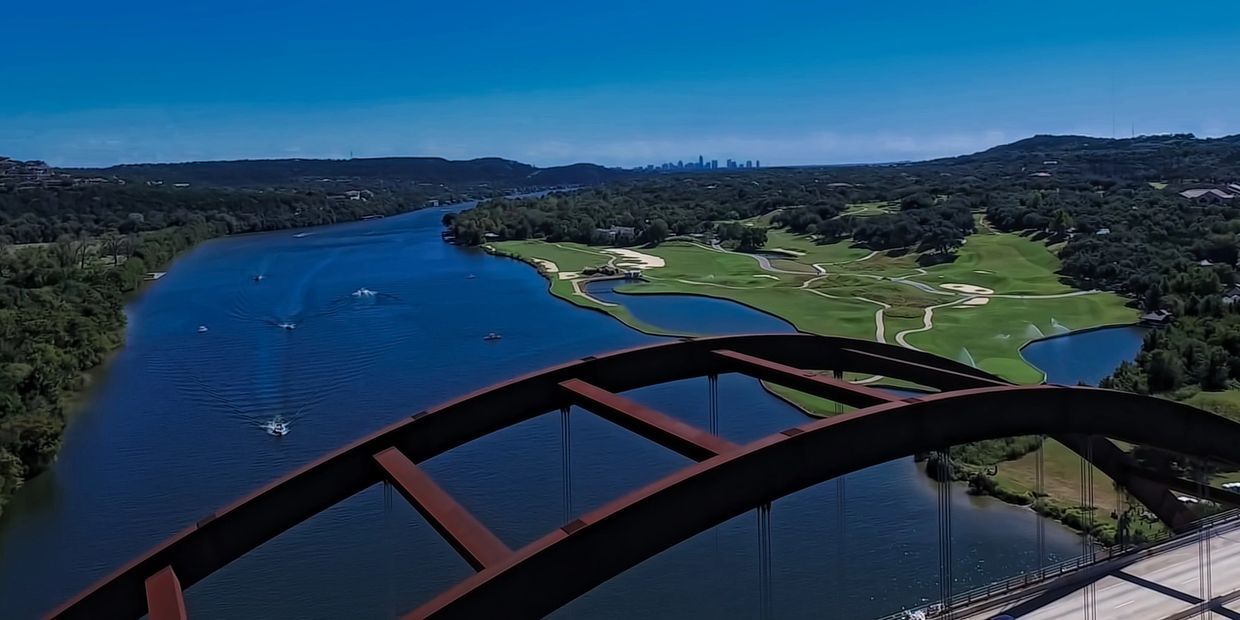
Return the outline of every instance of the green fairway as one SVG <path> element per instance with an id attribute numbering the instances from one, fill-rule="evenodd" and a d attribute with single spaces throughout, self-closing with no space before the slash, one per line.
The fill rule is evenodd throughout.
<path id="1" fill-rule="evenodd" d="M 694 243 L 673 242 L 637 251 L 664 263 L 642 270 L 646 281 L 622 285 L 620 292 L 636 294 L 693 294 L 732 300 L 781 317 L 805 332 L 879 340 L 923 350 L 973 365 L 1018 383 L 1038 383 L 1044 375 L 1022 359 L 1019 349 L 1032 340 L 1063 331 L 1134 322 L 1136 313 L 1117 294 L 1073 290 L 1056 276 L 1060 261 L 1044 244 L 1017 235 L 990 233 L 971 235 L 952 262 L 919 268 L 914 254 L 891 256 L 842 242 L 820 245 L 808 238 L 773 229 L 768 234 L 768 247 L 781 250 L 784 258 L 771 259 L 768 269 L 753 255 L 722 251 Z M 622 306 L 603 304 L 574 288 L 582 268 L 604 264 L 616 258 L 602 249 L 574 244 L 520 241 L 495 243 L 495 249 L 538 265 L 552 282 L 551 292 L 577 304 L 602 310 L 631 325 L 638 326 Z"/>

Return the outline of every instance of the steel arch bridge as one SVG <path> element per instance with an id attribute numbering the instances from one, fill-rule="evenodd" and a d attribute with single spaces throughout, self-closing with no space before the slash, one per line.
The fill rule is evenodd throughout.
<path id="1" fill-rule="evenodd" d="M 1240 465 L 1240 424 L 1167 400 L 1092 388 L 1053 385 L 1015 386 L 969 366 L 918 351 L 866 341 L 801 334 L 779 334 L 687 339 L 584 358 L 483 389 L 409 418 L 343 448 L 214 513 L 99 582 L 50 614 L 55 618 L 135 618 L 147 613 L 154 620 L 186 617 L 183 590 L 302 521 L 378 483 L 391 483 L 477 572 L 409 614 L 405 618 L 540 617 L 659 552 L 731 518 L 812 485 L 897 458 L 979 440 L 1025 435 L 1050 435 L 1086 457 L 1174 530 L 1188 528 L 1193 517 L 1171 491 L 1200 491 L 1199 484 L 1140 469 L 1108 437 Z M 533 417 L 572 406 L 584 409 L 698 462 L 577 518 L 520 549 L 510 549 L 439 486 L 417 463 Z M 809 422 L 742 446 L 627 399 L 620 392 L 661 383 L 736 372 L 860 409 L 851 413 Z M 933 388 L 939 392 L 907 398 L 842 380 L 845 371 L 887 376 Z M 1210 488 L 1211 498 L 1240 506 L 1240 494 Z"/>

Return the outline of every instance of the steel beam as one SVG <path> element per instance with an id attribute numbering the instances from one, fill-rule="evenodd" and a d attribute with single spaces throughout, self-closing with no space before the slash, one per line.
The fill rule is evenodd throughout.
<path id="1" fill-rule="evenodd" d="M 883 403 L 898 401 L 902 398 L 883 391 L 824 376 L 816 372 L 793 367 L 749 355 L 728 350 L 717 350 L 713 353 L 723 361 L 728 368 L 750 376 L 853 407 L 865 407 Z"/>
<path id="2" fill-rule="evenodd" d="M 500 563 L 511 555 L 511 550 L 420 468 L 411 461 L 397 448 L 390 448 L 375 455 L 374 459 L 383 469 L 388 479 L 401 493 L 476 571 Z"/>
<path id="3" fill-rule="evenodd" d="M 920 451 L 986 439 L 1044 433 L 1110 436 L 1190 454 L 1210 454 L 1227 461 L 1240 456 L 1240 424 L 1177 402 L 1106 390 L 1052 386 L 1003 386 L 932 395 L 909 401 L 890 403 L 809 423 L 749 444 L 739 450 L 691 466 L 580 517 L 571 528 L 559 529 L 515 552 L 513 560 L 470 577 L 406 616 L 406 620 L 498 617 L 539 619 L 598 585 L 675 544 L 756 507 L 827 480 Z"/>
<path id="4" fill-rule="evenodd" d="M 172 567 L 165 567 L 154 575 L 145 580 L 145 586 L 148 616 L 152 620 L 188 620 L 181 585 Z"/>
<path id="5" fill-rule="evenodd" d="M 1176 533 L 1189 528 L 1196 517 L 1170 490 L 1168 485 L 1144 477 L 1132 476 L 1132 470 L 1138 468 L 1132 458 L 1107 438 L 1095 435 L 1087 438 L 1080 435 L 1067 435 L 1059 434 L 1051 437 L 1084 458 L 1089 458 L 1093 466 L 1122 486 L 1161 521 Z"/>
<path id="6" fill-rule="evenodd" d="M 724 349 L 787 366 L 880 374 L 942 389 L 952 389 L 945 381 L 999 380 L 979 370 L 926 353 L 868 341 L 803 334 L 768 334 L 682 339 L 581 359 L 492 385 L 404 419 L 306 465 L 207 516 L 92 585 L 49 615 L 59 618 L 136 618 L 146 613 L 145 580 L 166 567 L 172 567 L 182 588 L 188 588 L 250 551 L 318 513 L 384 480 L 387 475 L 373 456 L 395 446 L 416 464 L 489 434 L 557 409 L 566 401 L 559 383 L 576 378 L 616 394 L 641 387 L 735 370 L 734 361 L 713 353 Z M 1212 415 L 1206 423 L 1188 406 L 1175 410 L 1157 399 L 1106 392 L 1106 399 L 1088 395 L 1092 391 L 1075 388 L 1062 390 L 1064 406 L 1083 398 L 1094 408 L 1081 413 L 1083 419 L 1114 409 L 1130 416 L 1114 437 L 1190 454 L 1240 460 L 1233 444 L 1218 443 L 1219 438 L 1229 437 L 1231 426 L 1215 428 L 1210 424 L 1235 424 Z M 1083 432 L 1058 418 L 1059 405 L 1053 403 L 1039 412 L 1015 405 L 1024 434 Z M 910 435 L 928 434 L 951 426 L 952 412 L 948 411 L 926 429 L 893 424 L 873 442 L 898 447 Z M 975 422 L 976 439 L 1010 436 L 1011 411 L 991 407 L 988 417 Z M 1168 438 L 1184 438 L 1184 426 L 1193 428 L 1197 444 L 1173 443 Z M 800 473 L 786 470 L 773 475 L 772 484 Z M 975 399 L 959 400 L 961 410 L 979 406 Z M 661 518 L 677 519 L 679 508 L 669 508 Z M 861 386 L 834 386 L 855 396 Z M 911 404 L 941 397 L 936 395 L 908 400 Z M 845 447 L 844 454 L 873 446 Z M 792 429 L 781 436 L 791 437 L 802 431 Z M 928 371 L 940 366 L 949 374 Z M 706 462 L 730 458 L 731 452 Z"/>
<path id="7" fill-rule="evenodd" d="M 660 412 L 578 379 L 571 379 L 558 384 L 561 389 L 568 393 L 572 403 L 661 445 L 694 460 L 700 461 L 737 449 L 737 445 L 703 430 L 675 419 Z"/>
<path id="8" fill-rule="evenodd" d="M 901 359 L 890 354 L 883 354 L 846 347 L 841 349 L 841 353 L 857 361 L 864 361 L 866 366 L 872 368 L 875 373 L 899 378 L 944 391 L 1006 385 L 1003 381 L 990 377 L 979 371 L 974 374 L 949 369 L 906 359 Z"/>

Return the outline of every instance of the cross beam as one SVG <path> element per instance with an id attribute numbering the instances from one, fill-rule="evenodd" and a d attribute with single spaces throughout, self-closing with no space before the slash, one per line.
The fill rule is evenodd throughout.
<path id="1" fill-rule="evenodd" d="M 380 465 L 389 481 L 393 483 L 401 493 L 475 570 L 481 570 L 499 563 L 511 555 L 511 550 L 420 468 L 411 461 L 398 449 L 393 447 L 374 455 L 375 461 Z"/>
<path id="2" fill-rule="evenodd" d="M 168 566 L 146 579 L 145 586 L 148 614 L 149 620 L 187 620 L 187 614 L 181 585 L 172 567 Z"/>
<path id="3" fill-rule="evenodd" d="M 864 407 L 902 400 L 901 398 L 883 391 L 820 375 L 814 372 L 793 367 L 737 352 L 726 350 L 716 350 L 712 352 L 728 369 L 803 392 L 854 407 Z"/>
<path id="4" fill-rule="evenodd" d="M 623 397 L 578 379 L 571 379 L 559 383 L 559 387 L 569 395 L 571 402 L 639 435 L 692 459 L 700 461 L 737 449 L 736 445 L 726 440 Z"/>

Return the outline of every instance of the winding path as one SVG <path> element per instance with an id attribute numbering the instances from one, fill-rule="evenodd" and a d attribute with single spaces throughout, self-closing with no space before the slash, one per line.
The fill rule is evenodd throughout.
<path id="1" fill-rule="evenodd" d="M 925 308 L 923 314 L 923 323 L 922 327 L 905 330 L 900 332 L 895 335 L 895 340 L 897 344 L 907 348 L 920 351 L 920 349 L 906 342 L 906 337 L 911 334 L 923 332 L 930 330 L 933 326 L 933 311 L 936 309 L 947 307 L 962 303 L 971 297 L 965 297 L 949 302 Z"/>

